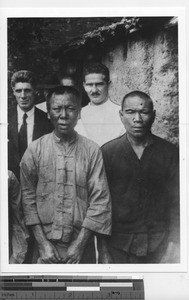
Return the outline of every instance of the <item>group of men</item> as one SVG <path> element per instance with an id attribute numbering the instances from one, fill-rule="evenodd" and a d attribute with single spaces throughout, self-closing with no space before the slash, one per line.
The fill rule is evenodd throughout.
<path id="1" fill-rule="evenodd" d="M 96 256 L 98 251 L 98 263 L 180 263 L 180 248 L 179 233 L 180 229 L 179 202 L 179 158 L 176 146 L 152 134 L 151 128 L 155 118 L 155 112 L 151 98 L 142 91 L 132 91 L 123 98 L 121 107 L 110 100 L 108 93 L 110 81 L 109 71 L 107 67 L 99 63 L 92 63 L 85 66 L 83 73 L 83 86 L 90 100 L 88 105 L 81 109 L 81 95 L 75 87 L 59 85 L 48 92 L 47 99 L 47 108 L 51 123 L 46 114 L 35 107 L 35 85 L 33 74 L 28 71 L 17 71 L 12 78 L 12 87 L 17 103 L 15 114 L 11 113 L 9 121 L 9 168 L 19 179 L 22 192 L 19 203 L 21 220 L 23 215 L 26 235 L 19 236 L 25 252 L 26 257 L 18 260 L 15 253 L 14 261 L 11 256 L 10 263 L 96 263 Z M 34 241 L 29 260 L 25 240 L 29 240 L 33 236 Z M 97 247 L 94 242 L 94 235 L 97 240 Z M 22 137 L 25 129 L 26 138 Z M 23 150 L 25 139 L 27 143 Z"/>

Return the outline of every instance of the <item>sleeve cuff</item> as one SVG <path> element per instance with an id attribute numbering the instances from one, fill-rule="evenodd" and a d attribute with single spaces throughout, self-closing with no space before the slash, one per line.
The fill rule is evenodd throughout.
<path id="1" fill-rule="evenodd" d="M 82 227 L 86 228 L 97 233 L 107 235 L 111 235 L 111 221 L 107 221 L 106 223 L 101 223 L 87 217 L 86 217 L 83 222 Z"/>

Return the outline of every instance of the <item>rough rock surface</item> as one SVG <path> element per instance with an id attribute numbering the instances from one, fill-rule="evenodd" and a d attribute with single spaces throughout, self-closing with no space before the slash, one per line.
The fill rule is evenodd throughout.
<path id="1" fill-rule="evenodd" d="M 154 102 L 154 107 L 156 111 L 156 120 L 153 126 L 153 133 L 158 135 L 178 145 L 179 133 L 179 123 L 178 82 L 178 53 L 177 26 L 174 27 L 150 32 L 136 33 L 130 35 L 126 45 L 122 40 L 119 45 L 113 46 L 102 61 L 109 67 L 111 76 L 110 97 L 114 102 L 120 103 L 124 95 L 134 90 L 140 90 L 149 94 L 152 98 Z"/>

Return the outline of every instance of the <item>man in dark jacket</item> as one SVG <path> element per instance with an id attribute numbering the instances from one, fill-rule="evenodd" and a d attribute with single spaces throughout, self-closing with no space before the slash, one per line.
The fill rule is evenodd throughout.
<path id="1" fill-rule="evenodd" d="M 178 149 L 170 143 L 156 136 L 151 133 L 151 127 L 154 121 L 155 115 L 151 98 L 145 93 L 139 91 L 135 91 L 126 95 L 123 99 L 120 114 L 121 119 L 126 129 L 126 134 L 103 145 L 102 149 L 110 190 L 112 201 L 113 222 L 112 225 L 112 235 L 107 241 L 111 262 L 116 263 L 179 263 L 179 257 L 179 160 Z"/>
<path id="2" fill-rule="evenodd" d="M 9 110 L 8 115 L 8 141 L 8 167 L 16 176 L 19 181 L 20 175 L 20 162 L 23 155 L 26 149 L 31 142 L 52 131 L 53 127 L 45 112 L 35 107 L 35 100 L 36 86 L 35 77 L 33 73 L 29 71 L 25 70 L 21 70 L 14 73 L 11 79 L 11 85 L 17 104 L 13 109 Z M 29 240 L 28 252 L 26 256 L 25 262 L 27 263 L 31 261 L 33 253 L 33 247 L 34 241 L 32 237 L 32 232 L 30 232 L 31 236 Z"/>
<path id="3" fill-rule="evenodd" d="M 34 75 L 31 71 L 22 70 L 13 74 L 11 81 L 11 84 L 14 96 L 15 96 L 17 104 L 13 109 L 9 110 L 8 115 L 8 137 L 9 141 L 8 146 L 8 160 L 9 170 L 13 171 L 13 172 L 19 180 L 19 166 L 21 158 L 27 147 L 31 142 L 48 133 L 52 131 L 53 128 L 51 124 L 49 119 L 47 118 L 47 114 L 40 110 L 35 107 L 35 89 L 36 87 Z"/>

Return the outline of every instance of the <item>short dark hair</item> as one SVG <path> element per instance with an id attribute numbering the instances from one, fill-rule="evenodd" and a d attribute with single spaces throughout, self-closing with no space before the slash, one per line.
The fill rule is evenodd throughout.
<path id="1" fill-rule="evenodd" d="M 11 87 L 14 88 L 16 83 L 21 82 L 25 82 L 30 83 L 33 87 L 34 89 L 36 86 L 36 82 L 35 77 L 33 72 L 26 70 L 21 70 L 16 72 L 15 72 L 12 77 L 11 80 Z"/>
<path id="2" fill-rule="evenodd" d="M 74 96 L 78 101 L 77 100 L 79 108 L 81 108 L 81 96 L 79 92 L 75 87 L 71 86 L 64 86 L 60 85 L 54 88 L 49 90 L 49 92 L 47 96 L 47 110 L 50 111 L 50 101 L 53 95 L 60 95 L 69 94 Z"/>
<path id="3" fill-rule="evenodd" d="M 107 84 L 110 80 L 109 70 L 106 66 L 101 63 L 95 62 L 91 63 L 89 63 L 84 65 L 83 72 L 83 82 L 85 82 L 85 77 L 86 75 L 94 73 L 99 74 L 103 74 L 105 76 L 105 80 Z"/>
<path id="4" fill-rule="evenodd" d="M 147 94 L 141 91 L 136 91 L 138 90 L 134 91 L 133 91 L 125 95 L 122 100 L 121 105 L 121 110 L 123 110 L 123 107 L 126 99 L 130 97 L 134 97 L 137 96 L 141 98 L 141 99 L 145 99 L 146 101 L 146 99 L 150 101 L 152 110 L 153 110 L 153 102 L 150 96 Z"/>

